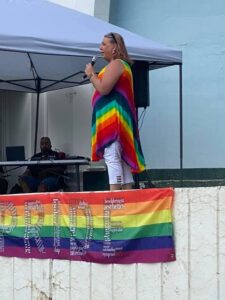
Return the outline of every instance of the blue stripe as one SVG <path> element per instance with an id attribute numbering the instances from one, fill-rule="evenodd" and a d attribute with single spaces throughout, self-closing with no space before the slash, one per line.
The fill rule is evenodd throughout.
<path id="1" fill-rule="evenodd" d="M 109 245 L 114 249 L 119 248 L 123 251 L 129 251 L 142 250 L 153 249 L 174 248 L 173 236 L 167 236 L 165 237 L 152 237 L 136 239 L 128 240 L 117 240 L 111 241 Z M 4 247 L 24 247 L 24 239 L 15 237 L 11 237 L 7 236 L 8 237 L 4 237 Z M 105 245 L 102 240 L 90 240 L 88 251 L 102 251 Z M 45 248 L 54 248 L 54 239 L 51 237 L 46 238 L 41 238 L 42 243 Z M 66 238 L 60 238 L 60 242 L 58 247 L 62 249 L 70 249 L 70 239 Z M 84 240 L 80 239 L 76 239 L 77 247 L 84 247 Z M 30 247 L 36 247 L 36 244 L 34 238 L 29 238 Z"/>

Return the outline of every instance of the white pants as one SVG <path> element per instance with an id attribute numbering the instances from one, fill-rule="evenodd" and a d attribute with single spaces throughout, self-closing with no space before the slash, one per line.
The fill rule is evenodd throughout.
<path id="1" fill-rule="evenodd" d="M 105 148 L 104 153 L 104 159 L 108 170 L 109 182 L 111 184 L 118 184 L 123 185 L 129 183 L 133 183 L 133 177 L 131 172 L 131 168 L 121 159 L 121 147 L 120 142 L 116 141 L 109 146 L 110 147 Z"/>

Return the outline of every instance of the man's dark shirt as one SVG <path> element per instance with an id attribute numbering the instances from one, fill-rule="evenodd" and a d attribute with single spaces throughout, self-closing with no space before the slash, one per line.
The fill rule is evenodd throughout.
<path id="1" fill-rule="evenodd" d="M 49 150 L 45 152 L 40 152 L 32 156 L 31 160 L 35 161 L 46 160 L 56 160 L 65 159 L 65 154 L 63 153 L 64 154 L 51 150 Z M 41 165 L 29 166 L 29 169 L 33 177 L 38 178 L 39 173 L 47 169 L 56 168 L 56 165 L 52 165 L 54 164 L 50 165 Z M 65 167 L 64 165 L 60 165 L 61 169 L 62 167 L 62 172 L 59 173 L 61 174 L 54 174 L 54 173 L 47 175 L 53 177 L 57 177 L 62 174 L 63 174 L 63 169 L 65 169 Z"/>

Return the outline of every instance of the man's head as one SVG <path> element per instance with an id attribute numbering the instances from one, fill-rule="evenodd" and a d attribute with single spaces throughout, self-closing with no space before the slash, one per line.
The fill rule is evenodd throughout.
<path id="1" fill-rule="evenodd" d="M 51 146 L 51 141 L 49 137 L 42 137 L 40 140 L 40 148 L 42 153 L 49 152 L 47 151 L 51 150 L 52 144 Z"/>

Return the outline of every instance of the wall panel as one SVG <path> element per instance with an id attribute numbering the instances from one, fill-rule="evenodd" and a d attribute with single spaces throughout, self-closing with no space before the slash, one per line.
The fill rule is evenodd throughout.
<path id="1" fill-rule="evenodd" d="M 216 299 L 221 300 L 225 299 L 225 199 L 225 187 L 213 187 L 209 188 L 189 188 L 175 189 L 174 224 L 177 260 L 171 263 L 141 264 L 119 265 L 121 264 L 104 265 L 62 260 L 41 260 L 0 257 L 0 280 L 1 300 L 18 299 L 47 299 L 116 300 L 169 300 L 197 300 L 201 299 L 208 300 Z"/>

